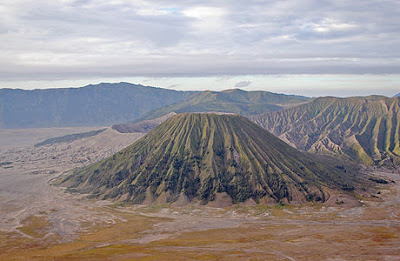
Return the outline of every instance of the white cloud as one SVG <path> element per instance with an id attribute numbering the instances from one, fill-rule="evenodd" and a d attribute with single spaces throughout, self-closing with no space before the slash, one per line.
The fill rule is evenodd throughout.
<path id="1" fill-rule="evenodd" d="M 312 23 L 311 26 L 314 31 L 322 33 L 330 32 L 335 31 L 348 31 L 353 30 L 359 28 L 359 26 L 355 24 L 342 22 L 332 19 L 327 18 L 318 23 Z"/>
<path id="2" fill-rule="evenodd" d="M 192 24 L 194 27 L 202 32 L 211 32 L 222 29 L 226 22 L 227 10 L 223 8 L 218 7 L 198 6 L 190 7 L 183 10 L 182 13 L 187 17 L 195 19 Z"/>
<path id="3" fill-rule="evenodd" d="M 186 9 L 182 12 L 184 15 L 202 20 L 213 19 L 220 19 L 220 18 L 225 16 L 226 14 L 226 10 L 222 8 L 217 7 L 197 6 L 195 7 L 191 7 Z"/>
<path id="4" fill-rule="evenodd" d="M 153 7 L 148 7 L 146 8 L 138 9 L 136 12 L 137 14 L 145 16 L 156 16 L 173 15 L 180 10 L 178 9 L 180 8 L 170 7 L 165 7 L 161 8 Z"/>

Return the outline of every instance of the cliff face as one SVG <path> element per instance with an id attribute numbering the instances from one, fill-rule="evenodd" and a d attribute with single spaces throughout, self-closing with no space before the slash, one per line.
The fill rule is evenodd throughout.
<path id="1" fill-rule="evenodd" d="M 264 114 L 251 117 L 253 121 L 300 150 L 325 154 L 336 155 L 362 162 L 368 165 L 378 164 L 396 165 L 400 164 L 400 111 L 399 98 L 389 98 L 378 96 L 368 97 L 340 98 L 329 97 L 316 99 L 310 103 L 278 112 Z"/>

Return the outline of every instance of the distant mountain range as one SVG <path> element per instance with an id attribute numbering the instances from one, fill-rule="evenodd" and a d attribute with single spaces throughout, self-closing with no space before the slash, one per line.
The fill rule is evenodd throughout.
<path id="1" fill-rule="evenodd" d="M 103 83 L 96 85 L 91 85 L 80 88 L 50 89 L 36 90 L 0 89 L 0 128 L 25 128 L 71 126 L 107 126 L 114 124 L 136 121 L 140 119 L 150 119 L 165 115 L 170 112 L 191 112 L 214 111 L 231 112 L 245 115 L 262 113 L 280 110 L 289 105 L 301 103 L 309 99 L 305 97 L 279 94 L 267 92 L 248 92 L 240 90 L 233 90 L 221 92 L 200 92 L 178 91 L 125 83 Z"/>
<path id="2" fill-rule="evenodd" d="M 390 98 L 379 96 L 370 96 L 368 97 L 336 98 L 332 97 L 318 98 L 309 103 L 284 110 L 250 117 L 255 122 L 298 149 L 305 151 L 338 156 L 355 160 L 370 165 L 374 164 L 391 166 L 400 164 L 400 97 Z"/>
<path id="3" fill-rule="evenodd" d="M 171 203 L 183 205 L 193 202 L 226 206 L 233 203 L 246 202 L 269 204 L 278 202 L 285 203 L 293 202 L 302 203 L 309 201 L 326 201 L 330 194 L 324 188 L 352 190 L 355 172 L 341 163 L 329 164 L 327 160 L 322 161 L 296 150 L 244 117 L 232 115 L 186 113 L 173 116 L 136 142 L 125 149 L 109 158 L 74 172 L 58 182 L 75 192 L 86 193 L 102 199 L 111 199 L 141 204 L 150 204 L 154 202 L 160 204 Z"/>
<path id="4" fill-rule="evenodd" d="M 184 100 L 196 92 L 183 92 L 126 83 L 117 83 L 115 84 L 103 83 L 96 85 L 91 85 L 80 88 L 50 89 L 32 90 L 8 89 L 0 89 L 0 128 L 22 128 L 45 127 L 72 126 L 107 126 L 116 123 L 120 123 L 134 120 L 153 110 Z"/>

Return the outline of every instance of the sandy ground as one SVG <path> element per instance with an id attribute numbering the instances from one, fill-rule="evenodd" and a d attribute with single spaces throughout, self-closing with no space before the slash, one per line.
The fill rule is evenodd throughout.
<path id="1" fill-rule="evenodd" d="M 74 168 L 92 163 L 111 155 L 139 139 L 143 135 L 137 133 L 121 134 L 109 128 L 97 136 L 81 139 L 73 142 L 35 147 L 33 145 L 48 138 L 80 132 L 93 130 L 93 128 L 56 128 L 48 129 L 0 130 L 0 162 L 6 162 L 10 163 L 0 167 L 0 232 L 14 232 L 23 233 L 16 228 L 21 227 L 21 222 L 30 216 L 46 213 L 49 220 L 53 225 L 52 233 L 60 235 L 63 241 L 69 240 L 81 230 L 80 223 L 114 222 L 115 216 L 94 214 L 91 210 L 105 203 L 101 201 L 80 200 L 83 196 L 64 193 L 62 188 L 50 186 L 49 182 L 57 176 Z"/>
<path id="2" fill-rule="evenodd" d="M 62 136 L 76 133 L 80 133 L 100 129 L 99 127 L 75 127 L 77 128 L 69 127 L 62 127 L 58 128 L 44 128 L 22 129 L 0 129 L 0 148 L 2 151 L 13 148 L 29 147 L 44 140 L 49 138 Z"/>
<path id="3" fill-rule="evenodd" d="M 329 205 L 313 204 L 294 206 L 235 206 L 224 209 L 190 205 L 186 207 L 121 205 L 113 202 L 89 200 L 82 195 L 64 193 L 62 188 L 50 186 L 48 181 L 76 167 L 83 166 L 109 156 L 140 138 L 142 133 L 122 134 L 109 129 L 97 136 L 72 142 L 34 148 L 33 144 L 50 137 L 58 136 L 61 131 L 47 130 L 13 130 L 15 137 L 8 131 L 0 131 L 0 162 L 12 162 L 0 167 L 0 260 L 137 260 L 232 260 L 400 260 L 400 170 L 364 169 L 365 174 L 386 179 L 388 184 L 369 183 L 369 187 L 356 195 L 363 204 L 358 207 L 350 207 L 340 201 Z M 62 135 L 79 132 L 68 128 Z M 34 216 L 45 223 L 28 221 Z"/>

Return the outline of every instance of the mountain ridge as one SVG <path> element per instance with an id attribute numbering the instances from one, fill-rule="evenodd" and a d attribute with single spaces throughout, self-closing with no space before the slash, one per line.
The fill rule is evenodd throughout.
<path id="1" fill-rule="evenodd" d="M 116 123 L 126 122 L 140 117 L 144 114 L 156 109 L 180 101 L 195 92 L 183 92 L 139 85 L 121 82 L 113 84 L 105 83 L 77 88 L 45 89 L 28 90 L 14 89 L 0 89 L 0 128 L 23 128 L 73 126 L 107 126 Z"/>
<path id="2" fill-rule="evenodd" d="M 60 88 L 28 90 L 16 89 L 0 89 L 0 128 L 32 128 L 43 127 L 106 126 L 110 125 L 156 118 L 173 111 L 168 109 L 171 105 L 182 107 L 182 111 L 221 111 L 245 114 L 252 113 L 259 113 L 282 109 L 281 102 L 298 100 L 305 101 L 307 97 L 278 94 L 266 92 L 248 92 L 241 90 L 231 90 L 223 92 L 217 92 L 179 91 L 122 82 L 120 83 L 104 83 L 76 88 Z M 156 115 L 153 117 L 145 117 L 150 115 Z M 225 99 L 216 99 L 217 96 Z"/>
<path id="3" fill-rule="evenodd" d="M 354 97 L 346 98 L 324 97 L 318 98 L 309 103 L 278 112 L 270 113 L 249 117 L 255 122 L 293 146 L 303 151 L 313 152 L 338 156 L 358 161 L 368 165 L 394 165 L 398 165 L 400 161 L 399 133 L 400 129 L 400 111 L 399 98 L 390 98 L 382 96 L 368 96 L 366 97 Z"/>
<path id="4" fill-rule="evenodd" d="M 195 94 L 180 102 L 158 109 L 143 116 L 140 120 L 147 120 L 157 118 L 170 112 L 183 113 L 211 112 L 215 111 L 219 112 L 234 113 L 242 115 L 246 115 L 257 114 L 265 112 L 282 110 L 287 107 L 310 101 L 310 98 L 304 96 L 280 94 L 266 91 L 246 91 L 239 89 L 229 89 L 220 92 L 214 91 L 206 91 Z"/>

